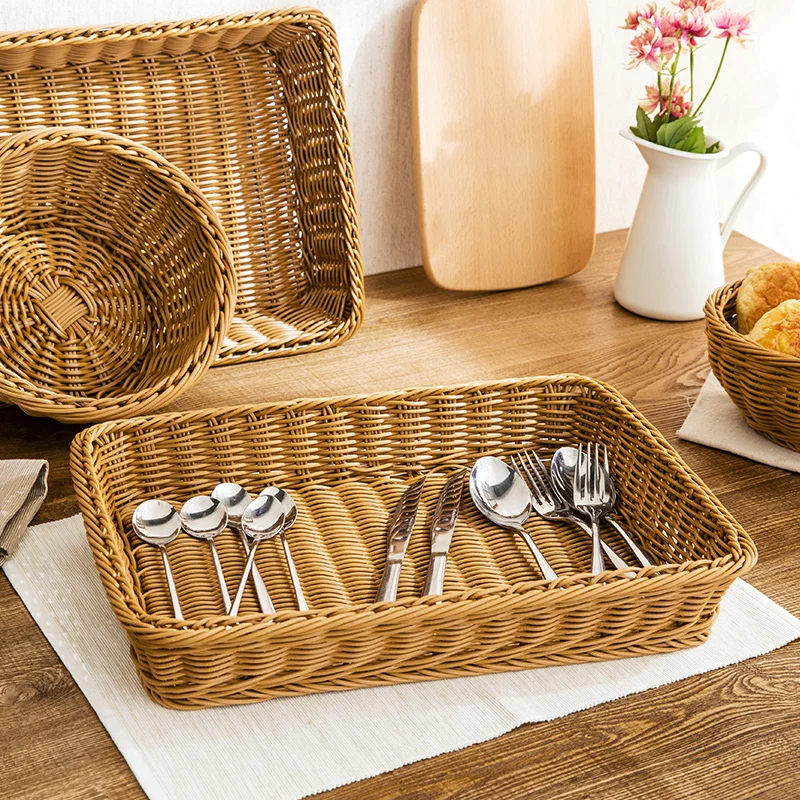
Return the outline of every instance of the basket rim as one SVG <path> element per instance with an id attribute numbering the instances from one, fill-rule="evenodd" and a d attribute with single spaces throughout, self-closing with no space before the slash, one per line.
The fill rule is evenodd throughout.
<path id="1" fill-rule="evenodd" d="M 800 358 L 780 351 L 770 349 L 748 339 L 733 326 L 725 314 L 725 307 L 732 297 L 736 296 L 744 279 L 738 279 L 717 288 L 708 298 L 704 307 L 707 335 L 721 340 L 741 353 L 753 358 L 765 361 L 777 362 L 788 369 L 794 368 L 800 370 Z"/>
<path id="2" fill-rule="evenodd" d="M 103 397 L 81 397 L 47 389 L 20 374 L 5 361 L 0 362 L 0 396 L 20 406 L 24 411 L 37 415 L 47 414 L 66 422 L 90 422 L 115 414 L 146 411 L 164 404 L 195 384 L 215 361 L 233 317 L 238 284 L 231 247 L 217 214 L 205 197 L 184 172 L 161 155 L 148 147 L 119 135 L 97 129 L 78 126 L 38 126 L 9 135 L 0 141 L 0 162 L 26 151 L 65 145 L 104 150 L 124 160 L 133 162 L 167 184 L 189 210 L 202 231 L 220 274 L 224 289 L 218 300 L 213 325 L 207 333 L 207 343 L 198 359 L 195 351 L 179 375 L 174 372 L 148 387 L 137 391 Z M 31 407 L 31 395 L 38 401 Z M 48 405 L 48 411 L 41 410 L 42 405 Z"/>
<path id="3" fill-rule="evenodd" d="M 76 26 L 39 29 L 24 29 L 0 33 L 0 54 L 20 49 L 93 44 L 111 42 L 168 39 L 175 36 L 189 37 L 220 32 L 234 28 L 246 31 L 279 20 L 301 22 L 308 19 L 313 19 L 330 24 L 328 17 L 319 9 L 308 6 L 299 5 L 244 12 L 193 17 L 180 20 L 154 20 L 140 23 Z"/>
<path id="4" fill-rule="evenodd" d="M 119 535 L 99 497 L 90 488 L 99 484 L 93 452 L 99 438 L 115 431 L 123 435 L 126 430 L 154 424 L 187 423 L 209 414 L 252 414 L 309 409 L 324 403 L 386 399 L 396 400 L 425 391 L 458 393 L 484 389 L 488 391 L 519 387 L 531 388 L 551 386 L 586 388 L 610 402 L 618 405 L 637 422 L 659 450 L 659 458 L 671 458 L 709 504 L 709 510 L 733 537 L 740 554 L 730 553 L 713 560 L 700 560 L 636 569 L 634 577 L 627 577 L 631 569 L 606 572 L 599 576 L 582 573 L 566 575 L 552 582 L 541 579 L 482 589 L 473 589 L 438 598 L 412 597 L 388 603 L 367 603 L 334 606 L 303 612 L 287 609 L 270 616 L 255 612 L 240 615 L 233 624 L 227 615 L 179 621 L 163 615 L 146 613 L 137 601 L 122 591 L 118 581 L 103 581 L 118 618 L 132 639 L 159 638 L 159 646 L 170 646 L 160 638 L 168 632 L 190 638 L 172 641 L 176 650 L 201 640 L 208 643 L 227 640 L 226 629 L 230 627 L 245 632 L 294 635 L 298 625 L 346 624 L 349 619 L 371 613 L 378 616 L 403 610 L 415 614 L 424 613 L 437 614 L 436 608 L 443 602 L 448 606 L 479 601 L 491 603 L 493 598 L 541 593 L 551 598 L 551 591 L 619 591 L 624 582 L 634 581 L 639 586 L 657 587 L 696 580 L 701 581 L 709 574 L 736 574 L 751 567 L 757 559 L 755 546 L 750 537 L 661 434 L 616 390 L 601 381 L 572 373 L 472 382 L 448 386 L 410 388 L 398 391 L 353 394 L 327 398 L 302 398 L 286 402 L 277 402 L 158 414 L 97 424 L 80 431 L 73 439 L 71 447 L 71 470 L 84 522 L 91 515 L 98 524 L 103 538 Z M 113 570 L 115 557 L 104 550 L 101 556 Z M 92 543 L 97 567 L 101 555 Z"/>

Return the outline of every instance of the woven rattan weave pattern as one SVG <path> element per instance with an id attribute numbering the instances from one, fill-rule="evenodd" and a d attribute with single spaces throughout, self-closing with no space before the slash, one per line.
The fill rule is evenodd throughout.
<path id="1" fill-rule="evenodd" d="M 184 174 L 150 149 L 113 135 L 81 128 L 39 128 L 0 140 L 0 396 L 32 414 L 51 416 L 64 422 L 89 422 L 151 411 L 174 399 L 196 382 L 215 360 L 232 317 L 236 291 L 235 274 L 229 245 L 215 212 Z"/>
<path id="2" fill-rule="evenodd" d="M 60 30 L 0 35 L 0 136 L 36 125 L 81 125 L 111 131 L 151 147 L 187 173 L 216 209 L 231 244 L 240 283 L 236 314 L 219 357 L 221 364 L 328 347 L 350 336 L 361 323 L 363 284 L 352 164 L 337 41 L 328 19 L 314 9 L 289 8 L 280 10 L 149 25 Z"/>
<path id="3" fill-rule="evenodd" d="M 127 632 L 141 681 L 153 700 L 174 708 L 246 703 L 277 696 L 439 678 L 666 651 L 705 640 L 725 589 L 756 562 L 751 540 L 655 430 L 613 389 L 579 375 L 555 377 L 166 415 L 102 424 L 78 434 L 72 445 L 72 474 L 95 559 L 114 611 Z M 609 446 L 624 522 L 660 566 L 638 570 L 634 578 L 618 572 L 589 575 L 589 537 L 565 523 L 531 519 L 530 532 L 561 577 L 551 584 L 540 579 L 531 556 L 519 538 L 488 523 L 464 498 L 452 546 L 443 598 L 420 598 L 428 560 L 429 524 L 437 492 L 454 466 L 469 466 L 480 453 L 505 454 L 532 446 L 545 457 L 563 443 L 594 439 Z M 181 536 L 169 549 L 186 621 L 173 620 L 159 555 L 130 535 L 130 514 L 140 500 L 157 495 L 177 504 L 195 492 L 208 492 L 218 480 L 235 480 L 255 492 L 270 482 L 286 487 L 298 501 L 298 520 L 288 535 L 311 612 L 296 612 L 290 582 L 272 541 L 259 548 L 258 563 L 279 613 L 262 616 L 251 588 L 234 625 L 223 615 L 207 547 Z M 404 564 L 398 602 L 374 604 L 385 555 L 385 524 L 405 485 L 422 471 L 431 472 Z M 217 539 L 227 577 L 240 574 L 245 559 L 234 535 L 225 532 Z"/>
<path id="4" fill-rule="evenodd" d="M 741 279 L 719 288 L 708 299 L 705 308 L 708 355 L 713 373 L 752 428 L 779 445 L 800 451 L 800 359 L 768 349 L 745 338 L 738 330 L 736 324 L 736 301 Z"/>

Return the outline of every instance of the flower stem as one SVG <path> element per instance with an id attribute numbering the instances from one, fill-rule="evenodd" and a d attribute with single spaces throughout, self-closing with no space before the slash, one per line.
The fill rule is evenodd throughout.
<path id="1" fill-rule="evenodd" d="M 681 53 L 681 46 L 679 43 L 675 58 L 671 67 L 671 76 L 669 88 L 669 102 L 667 112 L 667 121 L 670 122 L 673 103 L 674 88 L 678 64 Z"/>
<path id="2" fill-rule="evenodd" d="M 696 117 L 706 101 L 714 87 L 719 76 L 730 42 L 730 38 L 726 38 L 719 64 L 711 84 L 708 89 L 705 95 L 696 109 L 694 111 L 692 115 Z"/>
<path id="3" fill-rule="evenodd" d="M 694 59 L 695 55 L 694 48 L 690 48 L 690 100 L 693 104 L 694 96 Z"/>

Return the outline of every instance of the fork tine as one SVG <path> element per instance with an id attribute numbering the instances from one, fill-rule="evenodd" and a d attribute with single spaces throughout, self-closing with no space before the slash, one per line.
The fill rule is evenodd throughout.
<path id="1" fill-rule="evenodd" d="M 575 485 L 576 493 L 581 497 L 583 496 L 585 483 L 585 470 L 584 459 L 583 444 L 579 442 L 578 455 L 575 476 Z"/>
<path id="2" fill-rule="evenodd" d="M 512 462 L 517 470 L 522 475 L 523 469 L 528 478 L 528 483 L 529 487 L 532 492 L 537 503 L 541 504 L 543 501 L 538 485 L 528 469 L 521 456 L 518 454 L 515 458 L 512 454 L 511 458 Z M 517 463 L 518 460 L 519 466 Z"/>
<path id="3" fill-rule="evenodd" d="M 528 451 L 523 451 L 523 455 L 528 464 L 545 502 L 552 502 L 552 498 L 548 480 L 546 479 L 544 471 L 540 472 L 536 465 L 534 464 Z"/>

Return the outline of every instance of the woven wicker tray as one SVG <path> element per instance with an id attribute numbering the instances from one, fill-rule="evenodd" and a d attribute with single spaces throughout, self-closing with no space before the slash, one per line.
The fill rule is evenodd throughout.
<path id="1" fill-rule="evenodd" d="M 350 145 L 336 36 L 328 20 L 318 10 L 290 8 L 276 11 L 149 25 L 57 30 L 0 35 L 0 136 L 34 126 L 80 125 L 117 133 L 154 149 L 188 174 L 217 212 L 232 247 L 239 285 L 236 313 L 217 363 L 244 361 L 328 347 L 349 337 L 361 323 L 363 283 Z"/>
<path id="2" fill-rule="evenodd" d="M 281 696 L 663 652 L 700 643 L 706 638 L 725 589 L 756 562 L 751 539 L 653 428 L 613 389 L 581 376 L 556 377 L 167 415 L 101 424 L 81 432 L 72 443 L 72 473 L 93 553 L 113 609 L 128 634 L 140 679 L 152 699 L 174 708 L 245 703 Z M 620 571 L 589 575 L 590 539 L 571 525 L 531 518 L 529 531 L 561 577 L 552 583 L 541 580 L 525 543 L 481 518 L 465 494 L 451 550 L 443 598 L 420 598 L 428 562 L 429 524 L 437 492 L 453 467 L 470 465 L 479 454 L 505 454 L 529 446 L 548 456 L 560 445 L 593 438 L 609 446 L 625 524 L 659 566 L 639 570 L 634 578 Z M 234 625 L 223 615 L 207 544 L 181 536 L 169 548 L 185 621 L 174 621 L 159 553 L 132 537 L 129 517 L 138 502 L 155 495 L 178 504 L 197 492 L 209 492 L 217 480 L 235 480 L 254 492 L 271 482 L 291 490 L 300 512 L 289 538 L 311 612 L 298 613 L 278 543 L 266 542 L 258 549 L 258 564 L 279 613 L 261 615 L 251 586 Z M 397 602 L 373 603 L 384 566 L 385 524 L 405 485 L 422 471 L 430 472 L 403 568 Z M 228 581 L 235 584 L 245 560 L 235 534 L 226 531 L 217 540 Z"/>

